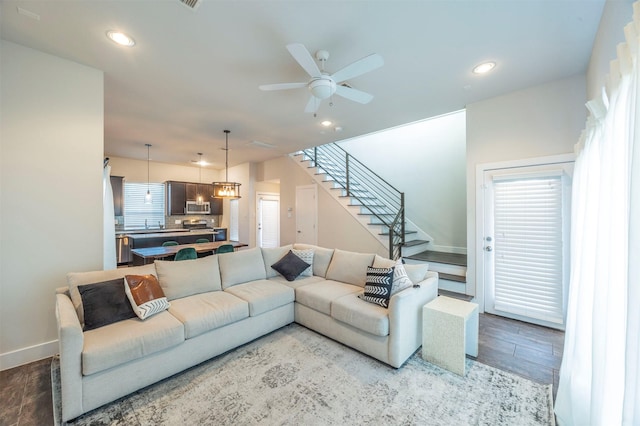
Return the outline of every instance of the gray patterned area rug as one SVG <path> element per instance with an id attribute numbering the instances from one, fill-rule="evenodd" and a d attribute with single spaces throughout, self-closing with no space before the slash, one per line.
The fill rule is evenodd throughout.
<path id="1" fill-rule="evenodd" d="M 398 370 L 296 324 L 292 324 L 259 339 L 75 419 L 70 425 L 361 425 L 554 425 L 550 385 L 542 385 L 468 359 L 466 377 L 461 377 L 425 362 L 418 351 Z M 52 366 L 52 383 L 56 424 L 60 424 L 59 361 L 55 357 Z"/>

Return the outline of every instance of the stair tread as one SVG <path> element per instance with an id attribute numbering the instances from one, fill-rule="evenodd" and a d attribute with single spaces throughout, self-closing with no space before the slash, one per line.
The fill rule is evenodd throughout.
<path id="1" fill-rule="evenodd" d="M 405 235 L 408 234 L 413 234 L 417 233 L 417 231 L 407 230 L 406 232 L 405 230 Z M 384 236 L 388 236 L 389 234 L 389 232 L 383 232 L 378 234 L 378 235 Z M 369 224 L 375 226 L 382 225 L 384 225 L 380 223 L 377 223 L 373 224 Z"/>
<path id="2" fill-rule="evenodd" d="M 467 258 L 466 254 L 450 253 L 427 250 L 426 251 L 409 256 L 408 259 L 424 261 L 429 262 L 434 262 L 462 266 L 467 266 Z"/>
<path id="3" fill-rule="evenodd" d="M 410 247 L 418 245 L 430 243 L 429 242 L 428 240 L 421 240 L 417 239 L 415 240 L 407 241 L 404 243 L 404 247 Z"/>
<path id="4" fill-rule="evenodd" d="M 466 278 L 465 276 L 450 274 L 446 273 L 438 272 L 439 276 L 439 278 L 444 279 L 449 281 L 453 281 L 462 283 L 466 283 Z"/>
<path id="5" fill-rule="evenodd" d="M 445 296 L 462 300 L 467 301 L 471 301 L 473 298 L 473 296 L 468 295 L 460 293 L 450 291 L 442 289 L 438 289 L 438 295 L 441 296 Z"/>

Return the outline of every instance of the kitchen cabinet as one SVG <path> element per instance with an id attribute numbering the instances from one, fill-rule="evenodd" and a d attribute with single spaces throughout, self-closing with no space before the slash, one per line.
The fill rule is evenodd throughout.
<path id="1" fill-rule="evenodd" d="M 169 181 L 166 184 L 166 200 L 167 214 L 168 216 L 177 215 L 184 215 L 184 211 L 187 199 L 186 184 L 185 182 Z"/>
<path id="2" fill-rule="evenodd" d="M 166 181 L 166 197 L 167 215 L 183 215 L 185 207 L 186 201 L 196 201 L 198 193 L 202 195 L 205 202 L 210 202 L 211 206 L 211 215 L 222 215 L 222 199 L 213 198 L 213 184 L 208 184 L 173 181 Z"/>
<path id="3" fill-rule="evenodd" d="M 110 176 L 110 182 L 112 187 L 114 207 L 114 216 L 124 216 L 124 177 L 118 176 Z"/>

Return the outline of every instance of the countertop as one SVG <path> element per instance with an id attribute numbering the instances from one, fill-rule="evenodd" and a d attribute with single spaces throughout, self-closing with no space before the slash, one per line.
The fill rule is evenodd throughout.
<path id="1" fill-rule="evenodd" d="M 172 233 L 176 233 L 189 232 L 189 229 L 182 229 L 178 228 L 174 229 L 159 229 L 142 229 L 122 230 L 118 230 L 114 233 L 117 235 L 124 235 L 143 234 Z"/>
<path id="2" fill-rule="evenodd" d="M 135 235 L 135 239 L 158 238 L 162 238 L 183 236 L 185 235 L 185 231 L 189 233 L 189 235 L 205 235 L 209 236 L 216 233 L 215 231 L 209 230 L 190 231 L 186 230 L 165 230 L 169 232 L 165 232 L 143 233 Z M 129 232 L 128 235 L 132 235 Z"/>

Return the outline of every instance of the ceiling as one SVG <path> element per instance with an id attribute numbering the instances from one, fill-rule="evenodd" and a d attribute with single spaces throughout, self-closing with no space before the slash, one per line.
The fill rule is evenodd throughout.
<path id="1" fill-rule="evenodd" d="M 105 155 L 146 160 L 146 143 L 152 144 L 151 160 L 188 166 L 201 152 L 212 168 L 224 168 L 224 129 L 230 129 L 229 165 L 269 159 L 304 148 L 358 136 L 464 108 L 469 103 L 565 77 L 585 73 L 605 0 L 432 0 L 410 1 L 397 0 L 359 1 L 301 0 L 292 1 L 202 0 L 194 10 L 176 0 L 76 1 L 1 1 L 1 38 L 104 71 Z M 316 117 L 303 111 L 310 95 L 305 88 L 285 91 L 259 91 L 260 84 L 308 81 L 308 76 L 285 48 L 290 43 L 303 43 L 313 55 L 320 48 L 331 53 L 325 68 L 331 73 L 373 52 L 382 55 L 385 66 L 348 81 L 349 86 L 375 95 L 370 104 L 362 105 L 334 95 L 333 106 L 323 100 Z M 133 48 L 121 47 L 108 40 L 104 33 L 113 28 L 127 33 L 137 41 Z M 486 75 L 473 75 L 472 67 L 486 60 L 496 61 L 496 68 Z M 335 124 L 325 129 L 319 122 L 329 119 Z M 255 146 L 254 141 L 271 147 Z"/>

